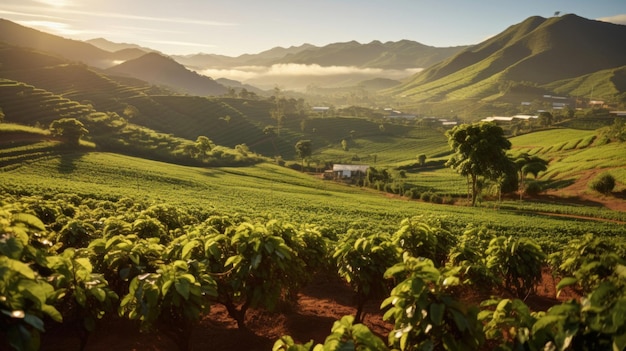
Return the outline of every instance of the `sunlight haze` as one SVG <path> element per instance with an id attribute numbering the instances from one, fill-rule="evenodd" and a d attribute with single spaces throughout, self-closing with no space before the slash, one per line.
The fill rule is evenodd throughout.
<path id="1" fill-rule="evenodd" d="M 383 42 L 407 39 L 431 46 L 444 47 L 476 44 L 531 16 L 551 17 L 558 11 L 560 14 L 573 13 L 586 18 L 626 24 L 626 5 L 623 1 L 603 0 L 593 2 L 579 0 L 539 1 L 468 1 L 400 0 L 394 1 L 324 0 L 312 2 L 271 0 L 267 1 L 242 0 L 238 1 L 200 1 L 182 0 L 177 2 L 157 0 L 110 1 L 78 0 L 4 0 L 0 6 L 0 17 L 46 32 L 72 39 L 85 40 L 101 37 L 114 42 L 136 44 L 171 54 L 209 53 L 236 56 L 247 53 L 257 53 L 277 46 L 286 47 L 308 43 L 318 46 L 354 40 L 363 43 L 379 40 Z"/>

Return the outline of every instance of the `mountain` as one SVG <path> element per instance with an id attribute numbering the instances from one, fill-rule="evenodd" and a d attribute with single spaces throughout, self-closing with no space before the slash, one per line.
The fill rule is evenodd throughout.
<path id="1" fill-rule="evenodd" d="M 242 66 L 270 66 L 276 64 L 286 64 L 293 63 L 298 64 L 328 66 L 350 66 L 367 68 L 395 69 L 400 70 L 410 68 L 422 68 L 430 66 L 463 50 L 465 46 L 441 48 L 428 46 L 409 40 L 403 40 L 396 42 L 387 42 L 373 41 L 367 44 L 362 44 L 355 41 L 340 43 L 335 43 L 320 47 L 308 44 L 286 48 L 278 47 L 256 54 L 246 54 L 236 57 L 231 57 L 220 55 L 202 54 L 183 56 L 172 56 L 179 62 L 185 65 L 200 68 L 230 68 Z"/>
<path id="2" fill-rule="evenodd" d="M 111 52 L 117 52 L 123 50 L 136 49 L 144 53 L 153 52 L 157 52 L 159 51 L 144 47 L 135 44 L 125 43 L 116 43 L 103 38 L 95 38 L 93 39 L 86 40 L 86 42 L 101 49 Z"/>
<path id="3" fill-rule="evenodd" d="M 26 27 L 4 19 L 0 19 L 0 41 L 19 46 L 27 47 L 57 55 L 73 61 L 79 61 L 91 66 L 99 68 L 106 68 L 114 65 L 115 62 L 137 57 L 143 53 L 128 56 L 128 52 L 118 54 L 103 50 L 88 43 L 76 40 L 67 39 Z"/>
<path id="4" fill-rule="evenodd" d="M 202 69 L 205 68 L 229 68 L 241 66 L 269 66 L 275 63 L 287 55 L 291 54 L 295 54 L 308 49 L 316 47 L 310 44 L 304 44 L 300 46 L 292 46 L 288 48 L 277 47 L 255 54 L 245 54 L 235 57 L 221 55 L 211 54 L 177 55 L 172 56 L 176 61 L 186 66 Z"/>
<path id="5" fill-rule="evenodd" d="M 316 64 L 323 66 L 351 66 L 367 68 L 395 69 L 422 68 L 430 66 L 463 50 L 464 46 L 443 48 L 432 47 L 408 40 L 404 40 L 396 42 L 387 42 L 373 41 L 364 45 L 355 41 L 331 44 L 318 48 L 312 48 L 285 56 L 279 63 Z"/>
<path id="6" fill-rule="evenodd" d="M 536 16 L 508 28 L 501 33 L 481 43 L 465 49 L 456 55 L 433 66 L 415 75 L 404 84 L 389 91 L 393 95 L 406 97 L 415 102 L 445 102 L 465 100 L 470 101 L 491 101 L 503 98 L 514 87 L 517 92 L 526 88 L 532 95 L 544 89 L 548 89 L 548 85 L 556 81 L 575 79 L 599 71 L 626 66 L 626 26 L 591 20 L 571 14 L 560 17 L 544 18 Z M 529 95 L 524 98 L 533 98 Z"/>
<path id="7" fill-rule="evenodd" d="M 212 95 L 222 95 L 228 92 L 226 88 L 210 78 L 189 70 L 171 58 L 157 53 L 148 53 L 136 59 L 126 61 L 116 66 L 107 69 L 106 73 L 123 74 L 149 82 L 156 85 L 162 85 L 183 93 L 201 96 Z"/>

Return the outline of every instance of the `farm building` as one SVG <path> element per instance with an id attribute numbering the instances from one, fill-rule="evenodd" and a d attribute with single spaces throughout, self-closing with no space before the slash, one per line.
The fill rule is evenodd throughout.
<path id="1" fill-rule="evenodd" d="M 369 170 L 369 165 L 358 165 L 338 164 L 334 164 L 332 172 L 332 179 L 351 179 L 363 177 L 366 175 L 368 168 Z"/>

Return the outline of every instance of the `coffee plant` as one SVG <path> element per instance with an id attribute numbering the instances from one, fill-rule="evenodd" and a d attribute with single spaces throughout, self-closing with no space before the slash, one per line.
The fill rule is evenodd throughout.
<path id="1" fill-rule="evenodd" d="M 399 261 L 399 250 L 386 234 L 375 234 L 367 235 L 361 231 L 351 229 L 339 240 L 333 254 L 333 258 L 337 265 L 339 275 L 354 289 L 357 304 L 356 321 L 361 323 L 364 305 L 373 298 L 381 298 L 387 295 L 390 289 L 390 285 L 384 278 L 384 274 L 387 268 Z"/>
<path id="2" fill-rule="evenodd" d="M 415 258 L 405 253 L 403 261 L 388 269 L 385 274 L 385 278 L 394 278 L 400 281 L 392 290 L 390 296 L 382 302 L 381 308 L 386 310 L 383 319 L 393 321 L 395 329 L 389 334 L 389 343 L 398 347 L 402 350 L 474 350 L 479 348 L 484 340 L 481 324 L 478 320 L 478 308 L 467 305 L 455 298 L 451 292 L 451 288 L 460 284 L 459 273 L 461 267 L 437 269 L 431 260 L 422 258 Z"/>
<path id="3" fill-rule="evenodd" d="M 62 322 L 63 318 L 61 314 L 54 305 L 56 295 L 54 287 L 48 282 L 45 275 L 47 262 L 43 252 L 31 244 L 30 236 L 45 230 L 44 224 L 36 217 L 28 214 L 12 213 L 10 209 L 0 209 L 0 333 L 4 334 L 6 340 L 10 347 L 19 350 L 38 350 L 40 345 L 40 333 L 45 332 L 44 319 L 48 317 L 57 322 Z"/>
<path id="4" fill-rule="evenodd" d="M 506 288 L 521 298 L 528 296 L 534 290 L 536 285 L 540 282 L 542 275 L 542 270 L 546 260 L 546 256 L 539 246 L 533 240 L 526 238 L 515 238 L 511 236 L 507 237 L 500 236 L 491 240 L 486 251 L 486 256 L 487 268 L 493 272 L 495 277 L 501 280 Z"/>

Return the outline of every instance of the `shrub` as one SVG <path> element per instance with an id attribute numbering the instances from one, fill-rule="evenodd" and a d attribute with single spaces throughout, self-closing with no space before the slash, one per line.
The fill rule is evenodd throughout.
<path id="1" fill-rule="evenodd" d="M 595 178 L 590 182 L 589 187 L 593 190 L 599 192 L 603 194 L 610 194 L 613 190 L 615 186 L 615 178 L 608 173 L 602 173 Z"/>
<path id="2" fill-rule="evenodd" d="M 421 194 L 418 188 L 414 187 L 409 189 L 403 194 L 407 197 L 411 199 L 419 199 L 421 196 Z"/>
<path id="3" fill-rule="evenodd" d="M 426 202 L 430 202 L 432 197 L 434 194 L 432 192 L 428 191 L 421 194 L 420 197 L 421 200 Z"/>
<path id="4" fill-rule="evenodd" d="M 534 291 L 535 286 L 541 281 L 542 268 L 546 259 L 546 255 L 541 249 L 539 245 L 532 240 L 524 237 L 520 238 L 508 237 L 501 236 L 491 240 L 486 251 L 487 268 L 492 271 L 494 276 L 499 277 L 503 282 L 505 288 L 514 293 L 521 298 L 526 297 L 530 292 Z"/>

